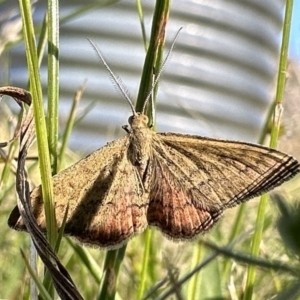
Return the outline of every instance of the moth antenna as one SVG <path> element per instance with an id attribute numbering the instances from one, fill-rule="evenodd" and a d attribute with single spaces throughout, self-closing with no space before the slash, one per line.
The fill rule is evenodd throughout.
<path id="1" fill-rule="evenodd" d="M 137 114 L 132 102 L 128 94 L 128 92 L 125 86 L 122 81 L 119 77 L 115 75 L 109 66 L 106 62 L 101 52 L 97 47 L 93 41 L 91 39 L 87 38 L 87 39 L 90 43 L 94 49 L 96 53 L 105 67 L 113 81 L 119 89 L 129 104 L 132 111 L 133 115 L 136 115 Z"/>
<path id="2" fill-rule="evenodd" d="M 147 95 L 147 97 L 146 97 L 142 111 L 142 113 L 144 113 L 146 106 L 150 98 L 154 91 L 154 89 L 158 82 L 166 64 L 170 55 L 171 54 L 174 47 L 179 34 L 182 29 L 182 27 L 181 26 L 175 35 L 175 36 L 172 43 L 170 48 L 165 58 L 159 71 L 155 80 L 152 85 L 151 89 Z"/>

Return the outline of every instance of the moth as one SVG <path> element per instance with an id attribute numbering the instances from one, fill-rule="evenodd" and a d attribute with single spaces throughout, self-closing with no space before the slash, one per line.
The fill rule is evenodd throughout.
<path id="1" fill-rule="evenodd" d="M 111 142 L 53 177 L 54 197 L 57 223 L 60 227 L 68 205 L 67 219 L 64 233 L 74 237 L 84 243 L 102 247 L 117 248 L 150 225 L 159 229 L 170 238 L 176 240 L 189 240 L 208 230 L 219 220 L 225 209 L 235 206 L 274 188 L 296 175 L 300 170 L 299 162 L 292 157 L 279 151 L 258 145 L 242 142 L 215 139 L 176 133 L 156 133 L 149 128 L 147 115 L 136 112 L 131 103 L 132 115 L 129 119 L 129 126 L 125 127 L 126 135 L 122 138 Z M 41 188 L 40 186 L 33 189 L 30 195 L 33 213 L 40 228 L 46 231 L 45 216 Z M 11 213 L 8 222 L 9 226 L 17 230 L 27 230 L 16 206 Z M 100 53 L 98 54 L 113 78 L 115 78 Z M 122 91 L 122 87 L 115 79 Z"/>

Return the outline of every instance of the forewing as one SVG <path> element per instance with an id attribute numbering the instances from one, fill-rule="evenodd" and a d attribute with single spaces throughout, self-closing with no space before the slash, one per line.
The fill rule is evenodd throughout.
<path id="1" fill-rule="evenodd" d="M 293 158 L 281 152 L 261 146 L 245 143 L 219 140 L 176 134 L 157 134 L 153 147 L 153 179 L 148 215 L 148 222 L 161 228 L 163 232 L 174 238 L 189 238 L 211 227 L 219 217 L 224 209 L 238 204 L 272 189 L 299 172 L 299 163 Z M 155 210 L 160 207 L 159 213 Z"/>
<path id="2" fill-rule="evenodd" d="M 128 137 L 115 141 L 96 151 L 77 163 L 53 177 L 53 182 L 55 206 L 57 221 L 58 225 L 61 225 L 68 204 L 69 205 L 68 214 L 65 230 L 65 233 L 75 237 L 85 243 L 97 245 L 103 247 L 118 247 L 136 233 L 142 231 L 146 225 L 146 219 L 145 215 L 146 205 L 145 201 L 146 195 L 142 193 L 142 188 L 136 170 L 127 159 Z M 36 187 L 31 194 L 31 201 L 34 214 L 40 227 L 45 231 L 45 219 L 43 203 L 40 187 Z M 10 217 L 8 222 L 10 226 L 16 229 L 25 230 L 21 217 L 17 219 L 17 208 L 15 208 Z"/>

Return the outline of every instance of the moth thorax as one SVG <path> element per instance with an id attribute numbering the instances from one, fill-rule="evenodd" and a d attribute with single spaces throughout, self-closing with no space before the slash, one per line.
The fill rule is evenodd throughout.
<path id="1" fill-rule="evenodd" d="M 151 149 L 151 135 L 149 136 L 144 130 L 140 130 L 134 129 L 130 135 L 130 148 L 129 155 L 131 156 L 131 160 L 134 165 L 142 165 L 144 161 L 145 162 L 148 161 L 150 155 Z M 151 133 L 149 129 L 147 130 Z"/>

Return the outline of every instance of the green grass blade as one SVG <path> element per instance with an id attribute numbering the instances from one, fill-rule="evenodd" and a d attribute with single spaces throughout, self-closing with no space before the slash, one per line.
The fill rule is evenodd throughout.
<path id="1" fill-rule="evenodd" d="M 48 118 L 47 116 L 48 139 L 51 158 L 52 168 L 53 174 L 57 174 L 57 161 L 58 155 L 57 151 L 58 133 L 58 113 L 59 91 L 59 5 L 58 0 L 49 0 L 48 3 L 48 70 Z"/>
<path id="2" fill-rule="evenodd" d="M 53 248 L 55 245 L 57 235 L 55 215 L 53 199 L 53 189 L 51 177 L 52 173 L 51 171 L 50 160 L 45 117 L 43 105 L 43 99 L 39 68 L 39 62 L 35 40 L 35 35 L 34 31 L 30 1 L 26 0 L 19 0 L 20 10 L 23 23 L 23 33 L 25 45 L 27 61 L 29 71 L 30 83 L 30 90 L 32 95 L 34 116 L 36 131 L 37 143 L 42 185 L 42 192 L 44 204 L 46 220 L 47 236 L 49 243 Z M 50 293 L 53 297 L 53 291 L 50 283 L 51 281 L 49 276 L 44 285 L 49 288 Z"/>
<path id="3" fill-rule="evenodd" d="M 41 30 L 39 34 L 39 38 L 37 48 L 38 62 L 39 66 L 41 65 L 47 41 L 47 39 L 48 33 L 47 35 L 48 29 L 47 31 L 48 25 L 48 19 L 47 14 L 45 14 L 41 29 Z"/>
<path id="4" fill-rule="evenodd" d="M 60 21 L 60 24 L 64 24 L 72 20 L 76 19 L 76 17 L 81 16 L 86 13 L 90 11 L 92 11 L 98 8 L 108 6 L 120 1 L 121 0 L 100 0 L 102 1 L 98 1 L 95 3 L 85 5 L 67 15 L 62 17 Z"/>
<path id="5" fill-rule="evenodd" d="M 72 105 L 70 113 L 68 118 L 66 127 L 64 131 L 62 139 L 62 143 L 59 154 L 59 162 L 58 171 L 62 170 L 63 161 L 68 142 L 74 125 L 76 114 L 78 104 L 81 98 L 84 91 L 86 84 L 86 80 L 82 85 L 77 91 L 74 96 Z"/>
<path id="6" fill-rule="evenodd" d="M 44 298 L 42 299 L 49 300 L 53 300 L 53 299 L 49 294 L 42 283 L 39 279 L 38 275 L 35 273 L 26 257 L 26 256 L 22 249 L 21 250 L 21 254 L 28 271 L 31 277 L 34 281 L 36 285 L 37 286 L 40 293 L 40 296 Z"/>
<path id="7" fill-rule="evenodd" d="M 200 299 L 199 287 L 199 283 L 201 279 L 200 277 L 200 273 L 196 273 L 191 279 L 189 283 L 187 291 L 188 299 L 195 300 Z M 203 250 L 202 245 L 198 244 L 195 248 L 193 252 L 193 255 L 191 263 L 191 270 L 193 270 L 197 265 L 200 260 L 201 262 L 201 259 L 203 255 Z"/>
<path id="8" fill-rule="evenodd" d="M 102 277 L 99 294 L 97 298 L 99 300 L 111 300 L 115 299 L 116 290 L 116 286 L 119 270 L 120 267 L 124 257 L 126 249 L 126 245 L 123 246 L 123 247 L 117 250 L 113 250 L 107 251 L 104 264 L 103 271 L 104 276 Z"/>
<path id="9" fill-rule="evenodd" d="M 147 96 L 152 87 L 153 83 L 155 80 L 155 76 L 161 68 L 165 41 L 165 28 L 168 18 L 170 6 L 170 0 L 165 0 L 163 1 L 157 1 L 154 12 L 149 47 L 146 56 L 141 80 L 139 93 L 136 105 L 136 111 L 142 111 Z M 144 293 L 147 274 L 147 269 L 152 237 L 152 233 L 151 230 L 146 230 L 146 243 L 144 246 L 143 262 L 140 274 L 140 281 L 137 295 L 137 299 L 141 299 Z M 152 97 L 153 101 L 148 102 L 148 107 L 147 114 L 149 118 L 149 124 L 153 124 L 153 130 L 155 130 L 155 101 L 158 84 L 156 84 Z M 152 74 L 154 70 L 156 70 L 156 74 Z"/>
<path id="10" fill-rule="evenodd" d="M 43 200 L 44 199 L 47 228 L 47 236 L 50 243 L 53 247 L 55 245 L 56 237 L 56 226 L 53 202 L 52 203 L 53 195 L 53 190 L 51 177 L 51 169 L 49 157 L 49 150 L 48 146 L 47 133 L 44 110 L 43 107 L 43 99 L 40 75 L 38 65 L 38 61 L 32 17 L 30 3 L 28 0 L 19 0 L 20 8 L 23 24 L 23 32 L 28 66 L 30 79 L 30 86 L 33 102 L 33 107 L 36 130 L 39 160 L 40 172 L 41 172 Z"/>
<path id="11" fill-rule="evenodd" d="M 160 66 L 164 43 L 164 34 L 165 30 L 163 30 L 166 24 L 166 20 L 168 19 L 169 9 L 170 4 L 168 0 L 157 1 L 153 18 L 152 28 L 149 47 L 146 57 L 143 70 L 139 93 L 136 105 L 136 111 L 141 111 L 147 96 L 152 87 L 153 77 L 153 70 L 154 68 L 159 70 Z M 107 252 L 106 258 L 103 270 L 104 277 L 100 289 L 98 299 L 114 299 L 116 289 L 116 285 L 118 270 L 124 256 L 126 247 L 124 246 L 117 250 L 112 250 Z M 141 272 L 139 292 L 138 291 L 139 298 L 143 294 L 145 285 L 146 265 L 148 264 L 144 263 Z M 114 283 L 110 282 L 110 286 L 108 286 L 108 280 L 112 273 L 114 276 Z M 144 259 L 148 257 L 147 252 L 150 250 L 145 248 Z M 150 123 L 153 124 L 152 117 L 148 115 Z M 149 234 L 148 238 L 151 237 L 151 233 L 147 233 Z M 117 260 L 118 257 L 118 264 Z"/>
<path id="12" fill-rule="evenodd" d="M 2 159 L 4 156 L 5 160 L 4 165 L 0 178 L 0 206 L 5 197 L 5 194 L 7 190 L 7 183 L 8 183 L 11 172 L 11 167 L 12 160 L 13 160 L 18 148 L 18 141 L 13 141 L 9 146 L 7 153 L 5 153 L 5 157 L 3 154 Z"/>
<path id="13" fill-rule="evenodd" d="M 167 0 L 156 1 L 156 3 L 152 25 L 150 40 L 144 64 L 143 70 L 136 106 L 136 111 L 140 112 L 143 109 L 146 98 L 152 87 L 153 79 L 156 73 L 160 70 L 162 53 L 163 48 L 165 40 L 165 28 L 168 18 L 169 12 L 170 2 L 171 1 Z M 152 117 L 148 115 L 149 119 L 149 124 L 154 124 Z M 153 97 L 155 100 L 155 93 Z"/>
<path id="14" fill-rule="evenodd" d="M 289 39 L 293 4 L 293 0 L 287 0 L 286 3 L 283 31 L 282 41 L 279 66 L 277 83 L 276 98 L 275 102 L 276 104 L 272 127 L 270 145 L 271 148 L 276 148 L 279 134 L 280 123 L 281 109 L 281 105 L 283 97 L 286 75 L 287 60 Z M 252 242 L 251 249 L 251 256 L 258 256 L 259 252 L 259 248 L 262 236 L 263 231 L 264 219 L 267 203 L 268 196 L 264 194 L 261 198 L 258 210 L 255 231 Z M 252 299 L 254 285 L 255 281 L 256 273 L 256 267 L 252 265 L 248 265 L 247 272 L 246 286 L 243 300 L 248 300 Z"/>
<path id="15" fill-rule="evenodd" d="M 137 10 L 139 17 L 141 27 L 143 42 L 145 51 L 147 52 L 148 46 L 146 33 L 144 21 L 144 16 L 142 7 L 141 2 L 140 0 L 136 0 L 136 4 Z"/>
<path id="16" fill-rule="evenodd" d="M 142 299 L 143 296 L 145 291 L 145 285 L 147 277 L 147 269 L 149 258 L 150 251 L 152 238 L 152 230 L 150 229 L 146 229 L 145 234 L 145 240 L 143 257 L 142 266 L 140 274 L 140 282 L 137 293 L 137 299 Z"/>
<path id="17" fill-rule="evenodd" d="M 44 20 L 48 20 L 47 24 L 48 42 L 48 82 L 47 86 L 48 94 L 48 104 L 47 123 L 48 139 L 48 143 L 50 154 L 50 158 L 52 170 L 52 174 L 57 174 L 57 159 L 58 155 L 57 152 L 58 130 L 58 108 L 59 86 L 59 15 L 58 0 L 48 0 L 47 15 Z M 54 293 L 51 276 L 47 270 L 45 274 L 44 284 L 52 294 Z M 58 235 L 56 235 L 54 248 L 58 247 L 61 242 L 56 239 Z"/>
<path id="18" fill-rule="evenodd" d="M 90 274 L 94 277 L 95 281 L 99 284 L 101 283 L 101 277 L 102 273 L 101 269 L 98 265 L 98 262 L 90 255 L 89 251 L 85 248 L 82 247 L 75 242 L 70 238 L 67 238 L 68 243 L 82 262 L 83 265 L 88 269 Z"/>

